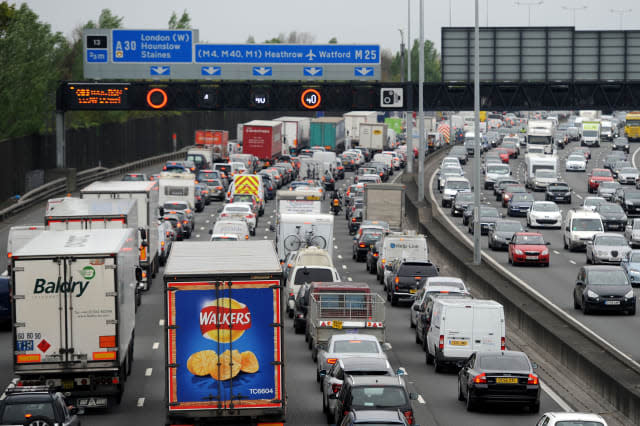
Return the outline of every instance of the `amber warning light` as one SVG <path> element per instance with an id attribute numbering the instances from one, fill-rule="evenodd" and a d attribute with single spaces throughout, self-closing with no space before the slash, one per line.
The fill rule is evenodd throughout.
<path id="1" fill-rule="evenodd" d="M 71 84 L 67 86 L 67 91 L 65 101 L 76 109 L 88 109 L 92 110 L 109 109 L 120 109 L 129 107 L 128 97 L 129 91 L 128 84 L 111 84 L 93 83 L 91 84 Z"/>

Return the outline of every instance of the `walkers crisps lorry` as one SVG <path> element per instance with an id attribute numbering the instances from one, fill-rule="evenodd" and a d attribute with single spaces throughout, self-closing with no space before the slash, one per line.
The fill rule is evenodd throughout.
<path id="1" fill-rule="evenodd" d="M 13 343 L 13 370 L 23 386 L 47 385 L 62 392 L 69 392 L 74 405 L 81 407 L 106 407 L 119 402 L 124 391 L 125 379 L 132 369 L 135 323 L 135 289 L 137 279 L 141 274 L 138 264 L 137 230 L 131 229 L 43 231 L 12 256 L 12 306 L 14 314 Z"/>
<path id="2" fill-rule="evenodd" d="M 168 424 L 226 424 L 234 421 L 249 425 L 258 422 L 282 422 L 286 413 L 283 299 L 281 267 L 272 241 L 253 241 L 175 242 L 165 269 L 165 343 L 166 347 L 165 396 Z"/>

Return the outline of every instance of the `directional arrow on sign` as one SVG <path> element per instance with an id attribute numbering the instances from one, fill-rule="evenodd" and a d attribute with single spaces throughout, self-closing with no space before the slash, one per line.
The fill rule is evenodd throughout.
<path id="1" fill-rule="evenodd" d="M 354 68 L 354 75 L 357 76 L 365 76 L 372 75 L 374 70 L 373 67 L 358 67 Z"/>
<path id="2" fill-rule="evenodd" d="M 271 76 L 272 74 L 272 67 L 266 67 L 262 66 L 264 67 L 253 67 L 253 75 L 266 76 Z"/>
<path id="3" fill-rule="evenodd" d="M 211 75 L 209 76 L 217 75 L 221 75 L 221 67 L 211 66 L 207 66 L 209 67 L 202 67 L 201 70 L 201 75 Z"/>
<path id="4" fill-rule="evenodd" d="M 308 76 L 322 76 L 323 74 L 323 68 L 321 67 L 304 67 L 303 70 L 303 75 Z"/>
<path id="5" fill-rule="evenodd" d="M 167 67 L 163 66 L 151 66 L 150 69 L 150 75 L 170 75 L 170 68 L 168 65 Z"/>

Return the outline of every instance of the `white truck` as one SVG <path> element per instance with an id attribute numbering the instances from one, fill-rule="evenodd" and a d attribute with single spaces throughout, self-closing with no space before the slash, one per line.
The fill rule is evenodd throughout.
<path id="1" fill-rule="evenodd" d="M 14 372 L 24 386 L 47 385 L 68 394 L 73 404 L 79 407 L 107 407 L 120 402 L 124 391 L 125 380 L 132 370 L 135 323 L 135 290 L 137 278 L 141 275 L 137 260 L 136 231 L 132 229 L 103 229 L 96 230 L 44 231 L 16 252 L 12 258 L 12 305 L 14 320 L 12 352 Z"/>
<path id="2" fill-rule="evenodd" d="M 320 214 L 322 211 L 322 192 L 316 189 L 303 189 L 295 191 L 279 190 L 276 194 L 276 217 L 278 217 L 282 214 Z"/>
<path id="3" fill-rule="evenodd" d="M 404 223 L 405 209 L 405 185 L 384 183 L 382 184 L 366 184 L 364 190 L 364 199 L 363 220 L 374 220 L 387 222 L 391 231 L 402 231 Z"/>
<path id="4" fill-rule="evenodd" d="M 282 131 L 284 139 L 284 152 L 290 153 L 298 151 L 309 146 L 310 129 L 311 117 L 282 116 L 274 119 L 273 121 L 278 121 L 283 123 Z"/>
<path id="5" fill-rule="evenodd" d="M 531 147 L 544 147 L 544 153 L 551 154 L 554 152 L 554 145 L 553 136 L 555 127 L 553 120 L 530 120 L 528 124 L 527 135 L 527 151 Z"/>
<path id="6" fill-rule="evenodd" d="M 359 147 L 366 148 L 378 152 L 383 151 L 390 146 L 388 131 L 388 125 L 383 123 L 363 123 L 360 123 L 359 137 L 360 135 Z"/>
<path id="7" fill-rule="evenodd" d="M 601 132 L 601 125 L 600 121 L 583 121 L 581 124 L 581 146 L 593 146 L 598 147 L 600 146 Z"/>
<path id="8" fill-rule="evenodd" d="M 59 202 L 49 205 L 45 213 L 44 224 L 48 230 L 72 230 L 95 229 L 118 229 L 131 228 L 138 229 L 138 214 L 136 201 L 129 199 L 83 199 L 68 197 Z"/>
<path id="9" fill-rule="evenodd" d="M 142 289 L 147 289 L 151 284 L 151 279 L 158 269 L 158 260 L 157 256 L 159 243 L 158 238 L 159 198 L 158 183 L 154 181 L 97 181 L 80 190 L 82 199 L 134 199 L 137 204 L 138 236 L 137 240 L 140 254 L 140 265 L 143 271 L 140 283 Z M 142 250 L 146 242 L 146 251 Z"/>
<path id="10" fill-rule="evenodd" d="M 377 123 L 377 111 L 353 111 L 343 114 L 345 122 L 345 134 L 350 138 L 352 146 L 358 144 L 360 139 L 360 123 Z"/>
<path id="11" fill-rule="evenodd" d="M 526 154 L 524 162 L 525 166 L 525 186 L 529 188 L 533 188 L 534 180 L 537 170 L 548 170 L 554 172 L 557 176 L 558 172 L 558 158 L 556 155 Z"/>
<path id="12" fill-rule="evenodd" d="M 174 173 L 167 174 L 165 175 L 163 171 L 158 181 L 159 187 L 159 205 L 163 206 L 166 202 L 173 201 L 183 201 L 187 202 L 192 210 L 195 210 L 195 182 L 193 174 L 184 173 L 180 174 Z"/>
<path id="13" fill-rule="evenodd" d="M 336 163 L 337 156 L 335 152 L 331 151 L 315 151 L 312 158 L 319 163 L 321 168 L 320 171 L 321 175 L 328 171 L 333 175 L 335 173 Z"/>
<path id="14" fill-rule="evenodd" d="M 376 243 L 376 250 L 379 254 L 377 259 L 376 270 L 377 278 L 380 283 L 384 285 L 386 281 L 385 275 L 388 275 L 389 271 L 387 268 L 394 260 L 400 258 L 410 260 L 429 260 L 427 240 L 425 236 L 410 231 L 402 233 L 392 233 L 384 236 L 382 241 Z"/>
<path id="15" fill-rule="evenodd" d="M 280 259 L 285 259 L 289 252 L 296 251 L 301 248 L 309 246 L 313 246 L 327 250 L 330 256 L 333 257 L 333 239 L 334 215 L 324 213 L 316 214 L 306 214 L 284 213 L 279 215 L 278 219 L 276 239 L 277 251 Z"/>
<path id="16" fill-rule="evenodd" d="M 190 148 L 187 152 L 186 156 L 186 160 L 193 161 L 196 166 L 197 170 L 209 169 L 213 166 L 214 160 L 222 159 L 217 157 L 220 155 L 216 153 L 216 158 L 214 158 L 214 154 L 213 145 L 204 145 L 198 147 Z"/>

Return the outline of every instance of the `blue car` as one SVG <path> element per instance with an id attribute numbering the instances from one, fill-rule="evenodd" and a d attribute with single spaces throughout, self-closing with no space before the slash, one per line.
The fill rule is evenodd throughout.
<path id="1" fill-rule="evenodd" d="M 5 326 L 10 325 L 12 321 L 11 309 L 10 288 L 10 281 L 8 276 L 0 276 L 0 323 Z"/>
<path id="2" fill-rule="evenodd" d="M 621 261 L 620 265 L 626 272 L 630 282 L 632 286 L 640 286 L 640 250 L 630 250 L 626 255 Z"/>
<path id="3" fill-rule="evenodd" d="M 266 200 L 273 200 L 276 194 L 277 188 L 275 184 L 272 180 L 270 175 L 261 173 L 263 184 L 265 195 Z"/>
<path id="4" fill-rule="evenodd" d="M 526 216 L 532 205 L 535 200 L 531 193 L 515 193 L 509 202 L 507 208 L 507 212 L 508 216 Z"/>

